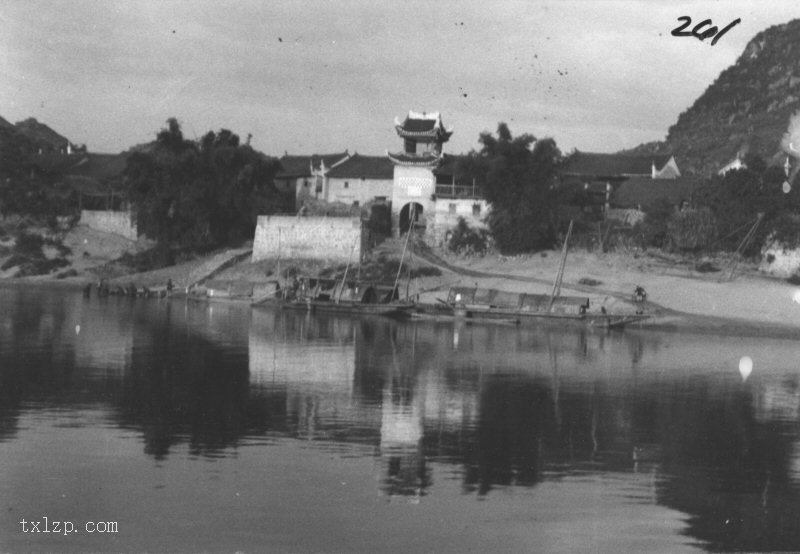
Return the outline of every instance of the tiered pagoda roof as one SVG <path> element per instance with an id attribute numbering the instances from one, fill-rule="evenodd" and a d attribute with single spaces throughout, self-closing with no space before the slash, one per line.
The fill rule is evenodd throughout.
<path id="1" fill-rule="evenodd" d="M 444 126 L 439 112 L 419 112 L 409 111 L 403 123 L 395 117 L 395 128 L 398 135 L 405 140 L 405 151 L 400 153 L 386 153 L 390 160 L 397 165 L 433 168 L 438 166 L 441 162 L 442 154 L 442 144 L 448 141 L 453 131 Z M 422 145 L 421 151 L 417 150 L 417 145 Z"/>
<path id="2" fill-rule="evenodd" d="M 395 128 L 399 136 L 406 138 L 416 139 L 420 141 L 437 142 L 443 143 L 449 139 L 453 132 L 452 128 L 447 129 L 442 122 L 440 112 L 434 112 L 428 113 L 410 111 L 402 123 L 395 117 Z"/>

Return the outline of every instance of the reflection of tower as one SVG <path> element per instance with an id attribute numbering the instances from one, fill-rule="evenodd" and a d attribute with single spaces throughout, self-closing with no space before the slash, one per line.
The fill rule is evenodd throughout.
<path id="1" fill-rule="evenodd" d="M 410 111 L 404 121 L 395 120 L 395 130 L 404 141 L 404 151 L 400 153 L 388 154 L 394 165 L 394 179 L 392 201 L 392 211 L 393 227 L 401 234 L 409 229 L 413 218 L 416 227 L 426 228 L 426 215 L 434 212 L 434 198 L 436 181 L 434 171 L 440 164 L 442 159 L 442 146 L 451 136 L 453 130 L 444 128 L 439 112 L 421 113 Z M 427 232 L 433 232 L 432 228 L 427 228 Z"/>
<path id="2" fill-rule="evenodd" d="M 388 382 L 383 392 L 381 427 L 381 444 L 382 490 L 388 497 L 403 496 L 418 501 L 429 484 L 422 447 L 424 411 L 424 403 L 421 395 L 414 395 L 412 390 L 405 388 L 397 382 Z"/>

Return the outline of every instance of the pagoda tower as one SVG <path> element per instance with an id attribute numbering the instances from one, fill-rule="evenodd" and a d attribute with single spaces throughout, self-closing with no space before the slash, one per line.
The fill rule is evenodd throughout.
<path id="1" fill-rule="evenodd" d="M 386 153 L 394 164 L 392 207 L 393 228 L 398 230 L 400 234 L 406 233 L 413 219 L 415 227 L 431 231 L 426 225 L 426 215 L 434 213 L 436 182 L 434 171 L 442 162 L 442 145 L 449 140 L 452 131 L 443 125 L 439 111 L 430 113 L 410 111 L 402 123 L 395 117 L 395 128 L 398 135 L 404 142 L 404 150 L 399 153 Z"/>

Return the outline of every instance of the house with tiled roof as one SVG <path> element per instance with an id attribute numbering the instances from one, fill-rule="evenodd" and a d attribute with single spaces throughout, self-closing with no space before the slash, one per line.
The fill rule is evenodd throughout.
<path id="1" fill-rule="evenodd" d="M 680 171 L 673 156 L 669 154 L 636 155 L 593 153 L 577 151 L 568 157 L 561 169 L 562 176 L 589 178 L 596 180 L 622 181 L 632 177 L 645 177 L 667 179 L 680 177 Z"/>
<path id="2" fill-rule="evenodd" d="M 330 170 L 326 176 L 327 183 L 325 200 L 329 202 L 339 202 L 351 205 L 357 206 L 374 201 L 384 203 L 391 201 L 393 189 L 394 166 L 391 160 L 385 156 L 366 156 L 356 153 Z"/>
<path id="3" fill-rule="evenodd" d="M 611 196 L 610 203 L 613 208 L 646 210 L 660 201 L 664 200 L 677 209 L 691 203 L 700 179 L 690 176 L 669 179 L 638 177 L 630 178 L 622 183 Z"/>
<path id="4" fill-rule="evenodd" d="M 123 180 L 123 175 L 128 159 L 133 152 L 128 151 L 119 154 L 89 153 L 80 156 L 63 172 L 65 181 L 79 194 L 79 208 L 84 209 L 113 210 L 127 210 L 127 189 Z"/>
<path id="5" fill-rule="evenodd" d="M 561 186 L 580 186 L 586 191 L 592 205 L 601 210 L 609 207 L 611 197 L 620 185 L 630 179 L 670 180 L 678 178 L 682 175 L 672 154 L 650 154 L 644 155 L 593 153 L 576 151 L 567 158 L 559 171 Z"/>
<path id="6" fill-rule="evenodd" d="M 280 191 L 288 194 L 293 193 L 295 201 L 295 208 L 299 207 L 305 199 L 310 198 L 322 200 L 326 199 L 326 175 L 333 168 L 350 158 L 350 154 L 346 151 L 342 153 L 303 155 L 285 155 L 279 159 L 281 168 L 274 180 L 276 187 Z"/>

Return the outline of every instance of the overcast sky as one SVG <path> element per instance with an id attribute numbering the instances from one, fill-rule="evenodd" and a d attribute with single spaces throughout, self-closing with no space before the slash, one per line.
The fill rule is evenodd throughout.
<path id="1" fill-rule="evenodd" d="M 741 54 L 748 41 L 762 29 L 800 17 L 798 0 L 658 2 L 652 1 L 402 1 L 136 1 L 62 1 L 0 0 L 0 115 L 13 123 L 32 116 L 94 152 L 117 152 L 153 139 L 168 117 L 177 117 L 189 138 L 226 127 L 244 139 L 251 133 L 253 146 L 271 155 L 355 151 L 373 155 L 402 149 L 392 121 L 410 111 L 439 111 L 454 133 L 445 150 L 455 154 L 477 148 L 480 131 L 495 131 L 498 121 L 507 121 L 513 133 L 553 137 L 565 153 L 575 149 L 608 153 L 665 137 L 669 126 Z M 671 36 L 680 16 L 690 16 L 695 23 L 708 18 L 720 29 L 737 18 L 742 20 L 713 46 L 691 37 Z"/>

